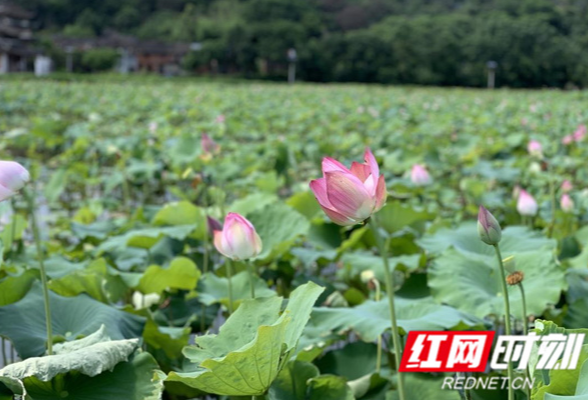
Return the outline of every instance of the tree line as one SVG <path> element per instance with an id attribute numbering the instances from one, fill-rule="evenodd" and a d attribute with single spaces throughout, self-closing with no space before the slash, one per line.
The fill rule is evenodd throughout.
<path id="1" fill-rule="evenodd" d="M 305 81 L 328 82 L 368 82 L 394 84 L 481 86 L 486 85 L 486 64 L 490 59 L 499 63 L 496 74 L 498 86 L 523 87 L 588 87 L 588 22 L 588 0 L 50 0 L 19 0 L 23 5 L 37 12 L 37 24 L 43 32 L 79 36 L 94 36 L 111 29 L 145 38 L 202 43 L 202 49 L 191 53 L 183 60 L 187 70 L 230 74 L 259 79 L 285 79 L 288 65 L 287 49 L 297 49 L 297 76 Z"/>

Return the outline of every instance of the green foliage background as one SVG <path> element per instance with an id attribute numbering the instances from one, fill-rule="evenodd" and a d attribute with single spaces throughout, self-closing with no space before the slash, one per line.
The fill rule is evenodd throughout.
<path id="1" fill-rule="evenodd" d="M 109 28 L 143 38 L 203 43 L 202 51 L 189 54 L 184 65 L 190 70 L 209 71 L 212 58 L 219 62 L 219 72 L 266 79 L 284 79 L 287 69 L 286 50 L 292 46 L 298 50 L 298 77 L 308 81 L 331 82 L 372 82 L 402 84 L 483 86 L 486 82 L 486 61 L 498 61 L 497 85 L 516 87 L 544 87 L 586 86 L 588 82 L 588 58 L 583 49 L 587 44 L 588 1 L 525 0 L 442 0 L 436 1 L 414 0 L 72 0 L 22 0 L 18 3 L 37 12 L 37 23 L 44 32 L 84 37 L 99 35 Z"/>

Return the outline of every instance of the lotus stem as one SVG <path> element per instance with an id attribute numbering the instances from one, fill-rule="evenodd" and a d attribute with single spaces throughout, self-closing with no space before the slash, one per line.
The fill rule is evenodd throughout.
<path id="1" fill-rule="evenodd" d="M 226 265 L 226 271 L 228 282 L 228 292 L 229 300 L 228 309 L 229 315 L 233 313 L 233 301 L 232 280 L 232 260 L 231 260 L 227 258 Z"/>
<path id="2" fill-rule="evenodd" d="M 402 356 L 402 346 L 397 324 L 394 299 L 394 291 L 395 287 L 393 273 L 390 269 L 388 258 L 387 249 L 379 230 L 379 226 L 375 216 L 371 216 L 370 221 L 372 228 L 384 265 L 384 270 L 386 290 L 388 299 L 393 342 L 396 364 L 396 370 L 398 378 L 398 384 L 399 400 L 406 400 L 406 397 L 403 378 L 402 374 L 398 370 L 398 366 Z"/>
<path id="3" fill-rule="evenodd" d="M 376 369 L 376 373 L 380 373 L 381 369 L 382 353 L 382 335 L 378 335 L 377 342 L 377 352 Z M 377 279 L 373 279 L 372 281 L 374 285 L 376 290 L 375 295 L 375 301 L 378 302 L 381 300 L 381 289 L 379 281 Z"/>
<path id="4" fill-rule="evenodd" d="M 524 288 L 522 282 L 519 282 L 517 286 L 519 287 L 521 293 L 522 303 L 523 319 L 522 317 L 523 331 L 524 335 L 526 336 L 528 332 L 528 323 L 526 302 L 526 298 Z M 528 365 L 525 369 L 525 377 L 527 380 L 530 376 L 530 373 Z M 530 388 L 526 387 L 525 391 L 529 400 L 531 399 Z"/>
<path id="5" fill-rule="evenodd" d="M 503 261 L 498 243 L 493 245 L 497 256 L 498 262 L 498 267 L 500 274 L 500 280 L 504 298 L 505 314 L 505 335 L 512 335 L 510 316 L 511 316 L 510 310 L 510 306 L 504 265 Z M 508 360 L 508 376 L 509 380 L 508 393 L 508 400 L 514 400 L 514 392 L 511 385 L 512 385 L 514 373 L 513 370 L 512 362 Z"/>
<path id="6" fill-rule="evenodd" d="M 3 367 L 8 365 L 7 357 L 6 352 L 6 341 L 4 337 L 1 337 L 0 346 L 2 346 L 2 359 L 3 363 L 2 365 Z"/>
<path id="7" fill-rule="evenodd" d="M 251 261 L 247 260 L 245 262 L 248 274 L 250 287 L 251 298 L 255 298 L 255 286 L 254 275 L 253 266 Z"/>
<path id="8" fill-rule="evenodd" d="M 31 218 L 32 230 L 37 252 L 43 292 L 47 339 L 47 351 L 48 355 L 53 355 L 53 340 L 49 292 L 47 276 L 44 263 L 44 255 L 42 250 L 39 229 L 35 212 L 35 200 L 32 193 L 28 192 L 25 196 L 28 198 L 29 212 Z"/>

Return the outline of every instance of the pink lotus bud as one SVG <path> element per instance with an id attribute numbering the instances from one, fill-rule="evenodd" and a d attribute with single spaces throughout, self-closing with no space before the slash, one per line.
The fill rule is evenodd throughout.
<path id="1" fill-rule="evenodd" d="M 528 144 L 528 150 L 529 154 L 533 157 L 539 158 L 543 158 L 542 147 L 541 143 L 535 140 L 531 140 Z"/>
<path id="2" fill-rule="evenodd" d="M 501 239 L 501 228 L 498 222 L 494 216 L 484 207 L 480 205 L 479 210 L 477 227 L 480 238 L 483 242 L 489 245 L 495 245 L 499 243 Z"/>
<path id="3" fill-rule="evenodd" d="M 216 219 L 212 217 L 208 216 L 207 217 L 207 222 L 208 230 L 211 235 L 214 235 L 215 230 L 216 231 L 222 231 L 223 228 L 221 223 Z"/>
<path id="4" fill-rule="evenodd" d="M 224 123 L 226 118 L 225 117 L 223 114 L 221 114 L 216 117 L 215 122 L 220 123 Z"/>
<path id="5" fill-rule="evenodd" d="M 517 210 L 521 215 L 526 216 L 533 216 L 537 214 L 538 208 L 537 202 L 535 200 L 529 193 L 522 189 L 520 191 L 517 203 Z"/>
<path id="6" fill-rule="evenodd" d="M 339 162 L 329 157 L 323 159 L 322 164 L 323 178 L 310 181 L 310 187 L 323 210 L 334 223 L 345 226 L 357 224 L 363 221 L 383 207 L 387 196 L 384 176 L 379 174 L 379 168 L 375 158 L 370 150 L 366 149 L 364 156 L 364 163 L 353 162 L 350 169 L 347 168 Z"/>
<path id="7" fill-rule="evenodd" d="M 20 164 L 13 161 L 0 161 L 0 201 L 5 200 L 14 195 L 30 180 L 30 173 Z"/>
<path id="8" fill-rule="evenodd" d="M 205 133 L 203 133 L 201 137 L 201 145 L 202 151 L 206 154 L 216 154 L 220 151 L 220 147 L 210 136 Z"/>
<path id="9" fill-rule="evenodd" d="M 578 142 L 582 140 L 586 135 L 587 131 L 587 129 L 585 125 L 579 125 L 575 132 L 574 131 L 573 137 L 574 141 Z"/>
<path id="10" fill-rule="evenodd" d="M 574 140 L 574 139 L 573 135 L 566 135 L 566 136 L 562 138 L 562 144 L 567 145 L 571 144 Z"/>
<path id="11" fill-rule="evenodd" d="M 573 185 L 572 184 L 569 180 L 566 180 L 561 184 L 561 188 L 562 192 L 566 193 L 569 192 L 573 189 Z"/>
<path id="12" fill-rule="evenodd" d="M 561 208 L 564 212 L 569 213 L 573 212 L 574 208 L 574 203 L 569 194 L 566 193 L 561 196 L 560 203 Z"/>
<path id="13" fill-rule="evenodd" d="M 214 244 L 217 250 L 225 256 L 234 260 L 244 260 L 252 258 L 258 255 L 262 249 L 262 242 L 253 225 L 244 217 L 236 213 L 229 213 L 226 218 L 222 231 L 218 230 L 214 230 Z"/>
<path id="14" fill-rule="evenodd" d="M 412 168 L 411 173 L 411 180 L 414 185 L 419 186 L 424 186 L 428 185 L 432 183 L 432 179 L 428 172 L 424 166 L 419 164 L 415 164 Z"/>

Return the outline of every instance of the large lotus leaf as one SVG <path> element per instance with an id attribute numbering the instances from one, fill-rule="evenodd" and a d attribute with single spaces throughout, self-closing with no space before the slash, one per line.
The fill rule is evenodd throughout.
<path id="1" fill-rule="evenodd" d="M 353 391 L 347 384 L 344 378 L 332 375 L 321 375 L 315 378 L 311 378 L 308 382 L 309 391 L 308 400 L 354 400 Z"/>
<path id="2" fill-rule="evenodd" d="M 410 206 L 397 201 L 387 203 L 378 213 L 377 216 L 379 222 L 384 229 L 390 233 L 396 232 L 406 227 L 411 227 L 419 230 L 423 230 L 425 221 L 432 220 L 435 216 L 435 215 L 424 210 L 416 210 Z"/>
<path id="3" fill-rule="evenodd" d="M 15 394 L 20 395 L 26 398 L 26 390 L 22 381 L 14 378 L 0 376 L 0 400 L 13 400 Z"/>
<path id="4" fill-rule="evenodd" d="M 256 193 L 253 193 L 243 198 L 235 200 L 228 208 L 228 211 L 238 213 L 243 215 L 247 215 L 266 206 L 276 202 L 278 200 L 277 195 L 260 192 Z"/>
<path id="5" fill-rule="evenodd" d="M 64 340 L 73 340 L 96 331 L 102 324 L 106 325 L 108 336 L 115 340 L 140 337 L 145 322 L 145 318 L 127 313 L 99 302 L 84 294 L 74 297 L 63 297 L 50 292 L 50 299 L 53 335 Z M 0 335 L 10 338 L 21 358 L 27 358 L 41 355 L 45 352 L 46 330 L 42 291 L 40 285 L 36 282 L 24 298 L 17 302 L 0 308 Z"/>
<path id="6" fill-rule="evenodd" d="M 122 278 L 118 276 L 118 270 L 114 274 L 110 274 L 109 267 L 104 259 L 100 258 L 93 261 L 86 268 L 72 271 L 71 273 L 56 279 L 52 279 L 49 283 L 49 288 L 56 293 L 60 295 L 69 297 L 78 295 L 82 293 L 86 293 L 95 299 L 105 303 L 111 303 L 119 300 L 124 294 L 127 288 Z"/>
<path id="7" fill-rule="evenodd" d="M 375 341 L 379 335 L 390 328 L 388 300 L 382 300 L 378 302 L 367 301 L 358 306 L 351 308 L 336 308 L 318 307 L 313 310 L 310 325 L 307 330 L 307 335 L 312 335 L 318 340 L 329 333 L 351 329 L 358 333 L 367 342 Z M 405 332 L 416 330 L 439 330 L 479 326 L 484 323 L 479 319 L 461 312 L 451 307 L 437 304 L 431 297 L 416 299 L 407 299 L 396 296 L 395 303 L 398 326 Z"/>
<path id="8" fill-rule="evenodd" d="M 26 295 L 33 283 L 38 277 L 38 272 L 34 270 L 27 270 L 19 275 L 13 276 L 8 276 L 3 279 L 0 279 L 0 306 L 2 306 L 16 302 Z"/>
<path id="9" fill-rule="evenodd" d="M 138 345 L 138 339 L 132 339 L 112 341 L 105 337 L 103 327 L 94 334 L 82 339 L 78 343 L 72 342 L 69 347 L 61 347 L 60 353 L 42 357 L 33 357 L 7 366 L 0 370 L 0 376 L 10 377 L 23 381 L 29 377 L 34 377 L 41 381 L 46 382 L 52 380 L 56 375 L 76 371 L 88 376 L 95 376 L 105 371 L 111 370 L 119 363 L 127 360 L 130 355 L 134 352 Z"/>
<path id="10" fill-rule="evenodd" d="M 152 224 L 159 226 L 166 225 L 177 226 L 191 224 L 195 225 L 196 227 L 194 234 L 198 239 L 204 239 L 208 234 L 208 228 L 205 214 L 204 214 L 203 210 L 188 201 L 179 201 L 181 202 L 168 203 L 153 217 Z"/>
<path id="11" fill-rule="evenodd" d="M 141 278 L 137 289 L 143 293 L 147 294 L 152 293 L 156 293 L 160 294 L 167 289 L 179 289 L 190 290 L 194 289 L 201 274 L 195 263 L 186 257 L 178 257 L 173 259 L 168 268 L 163 268 L 156 265 L 149 266 Z"/>
<path id="12" fill-rule="evenodd" d="M 571 396 L 576 394 L 576 388 L 579 387 L 584 391 L 583 381 L 580 381 L 580 375 L 582 367 L 588 363 L 588 329 L 566 329 L 558 326 L 550 321 L 536 320 L 534 332 L 541 336 L 553 334 L 567 334 L 574 333 L 585 334 L 584 343 L 579 359 L 577 368 L 573 370 L 536 370 L 535 366 L 538 360 L 538 347 L 536 344 L 530 358 L 530 369 L 531 373 L 535 379 L 535 383 L 532 390 L 532 400 L 541 400 L 556 399 L 560 396 L 567 399 Z M 581 397 L 573 400 L 583 399 Z"/>
<path id="13" fill-rule="evenodd" d="M 380 281 L 384 281 L 384 267 L 382 258 L 373 254 L 373 253 L 362 251 L 357 251 L 355 252 L 348 252 L 343 255 L 341 259 L 345 266 L 349 268 L 352 274 L 357 275 L 366 270 L 372 270 Z M 420 254 L 414 254 L 412 255 L 402 255 L 395 257 L 390 257 L 389 262 L 390 268 L 393 269 L 403 266 L 409 270 L 414 270 L 419 267 L 422 255 Z"/>
<path id="14" fill-rule="evenodd" d="M 249 219 L 256 229 L 263 243 L 263 248 L 261 253 L 257 258 L 261 260 L 270 260 L 288 250 L 299 236 L 307 234 L 310 227 L 309 221 L 301 214 L 285 204 L 281 203 L 275 203 L 269 205 L 250 214 Z"/>
<path id="15" fill-rule="evenodd" d="M 158 326 L 154 321 L 149 320 L 146 325 L 144 330 L 143 337 L 147 345 L 156 350 L 163 350 L 167 357 L 171 359 L 181 358 L 182 353 L 182 349 L 187 346 L 190 338 L 191 329 L 188 327 L 174 327 Z"/>
<path id="16" fill-rule="evenodd" d="M 97 248 L 99 252 L 122 252 L 127 246 L 148 249 L 152 247 L 164 237 L 168 237 L 179 240 L 183 240 L 191 234 L 198 226 L 194 224 L 183 225 L 164 227 L 154 227 L 137 229 L 129 231 L 122 235 L 112 237 L 102 243 Z"/>
<path id="17" fill-rule="evenodd" d="M 451 247 L 472 259 L 483 260 L 495 259 L 495 251 L 493 247 L 486 244 L 481 241 L 477 232 L 477 228 L 475 223 L 468 222 L 461 224 L 457 229 L 440 229 L 431 235 L 427 235 L 418 240 L 418 244 L 430 253 L 438 254 Z M 517 226 L 506 227 L 502 232 L 502 238 L 500 242 L 500 247 L 503 257 L 505 257 L 523 252 L 535 252 L 541 250 L 550 250 L 554 251 L 557 245 L 555 240 L 546 238 L 537 233 L 525 227 Z"/>
<path id="18" fill-rule="evenodd" d="M 308 388 L 307 381 L 320 375 L 319 369 L 313 363 L 298 361 L 289 361 L 280 372 L 270 387 L 268 394 L 269 400 L 306 400 Z"/>
<path id="19" fill-rule="evenodd" d="M 279 372 L 282 358 L 295 348 L 299 336 L 310 315 L 314 303 L 324 288 L 310 282 L 299 287 L 292 293 L 285 311 L 279 316 L 281 299 L 276 297 L 252 299 L 246 300 L 236 312 L 230 316 L 218 335 L 206 335 L 197 339 L 197 346 L 185 348 L 185 355 L 191 360 L 197 363 L 193 372 L 171 372 L 166 380 L 182 382 L 189 386 L 211 393 L 223 395 L 260 395 L 267 390 Z"/>
<path id="20" fill-rule="evenodd" d="M 212 273 L 208 273 L 203 275 L 202 279 L 198 283 L 198 296 L 201 302 L 206 305 L 211 305 L 215 303 L 220 303 L 227 306 L 229 302 L 228 278 L 223 277 L 219 277 Z M 251 298 L 250 289 L 249 276 L 245 270 L 232 276 L 231 281 L 234 306 L 239 304 L 240 301 Z M 258 277 L 254 277 L 255 293 L 257 297 L 265 297 L 274 296 L 277 294 L 267 287 L 267 283 L 262 279 Z"/>
<path id="21" fill-rule="evenodd" d="M 441 390 L 443 380 L 443 376 L 435 377 L 425 374 L 410 374 L 403 374 L 407 399 L 415 400 L 419 399 L 450 400 L 461 400 L 458 390 Z M 386 395 L 386 400 L 399 400 L 398 391 L 391 391 Z"/>
<path id="22" fill-rule="evenodd" d="M 446 251 L 432 263 L 428 271 L 428 282 L 434 298 L 439 302 L 447 304 L 460 310 L 482 318 L 490 314 L 502 315 L 504 307 L 500 278 L 496 258 L 490 260 L 474 259 L 461 253 L 454 249 Z M 525 291 L 528 314 L 541 315 L 550 304 L 556 304 L 559 300 L 560 294 L 566 285 L 563 272 L 557 264 L 553 254 L 550 250 L 538 248 L 531 252 L 522 252 L 515 255 L 513 261 L 516 269 L 524 273 L 523 287 Z M 511 311 L 515 317 L 522 318 L 522 304 L 520 288 L 516 286 L 509 286 L 508 290 L 511 304 Z"/>
<path id="23" fill-rule="evenodd" d="M 59 375 L 54 381 L 42 382 L 33 377 L 24 379 L 24 384 L 29 395 L 25 400 L 51 400 L 67 398 L 78 400 L 118 399 L 131 400 L 161 400 L 163 388 L 163 382 L 153 379 L 154 373 L 159 367 L 153 358 L 149 353 L 138 353 L 130 362 L 121 362 L 111 371 L 107 371 L 93 377 L 81 374 L 71 374 Z M 60 384 L 55 384 L 56 379 L 60 379 Z"/>

